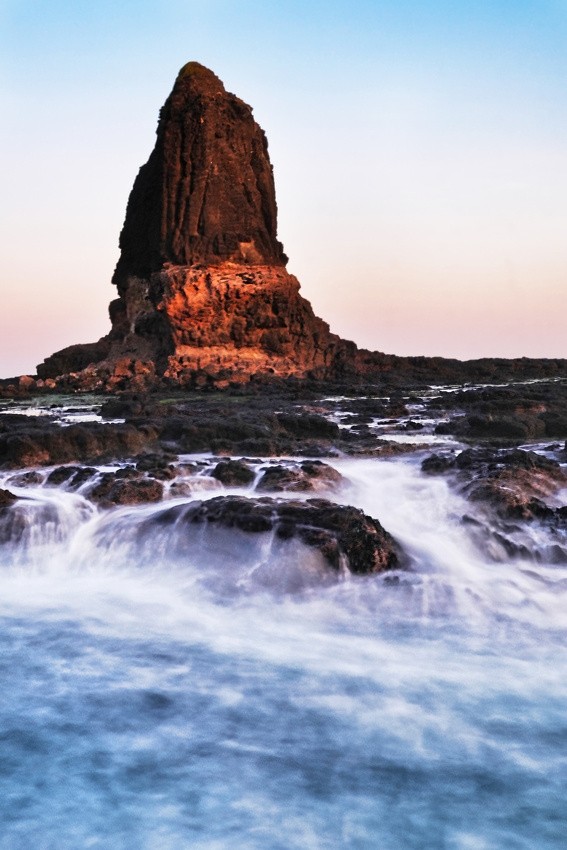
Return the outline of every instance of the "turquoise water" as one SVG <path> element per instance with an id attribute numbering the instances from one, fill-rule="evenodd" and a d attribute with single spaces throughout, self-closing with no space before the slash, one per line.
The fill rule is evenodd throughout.
<path id="1" fill-rule="evenodd" d="M 151 518 L 164 507 L 121 509 L 100 516 L 78 496 L 39 487 L 21 509 L 24 534 L 4 547 L 0 668 L 0 848 L 4 850 L 100 848 L 176 848 L 379 848 L 481 850 L 488 848 L 560 848 L 565 847 L 567 771 L 567 569 L 542 563 L 494 563 L 474 547 L 459 520 L 464 507 L 441 480 L 422 478 L 416 461 L 367 461 L 338 463 L 353 485 L 345 500 L 367 509 L 404 542 L 414 558 L 414 570 L 398 579 L 343 577 L 333 585 L 318 582 L 320 564 L 304 549 L 274 556 L 269 538 L 251 546 L 246 540 L 206 537 L 188 549 L 176 527 L 158 530 Z M 281 580 L 282 573 L 293 576 L 303 561 L 311 578 L 303 585 Z"/>

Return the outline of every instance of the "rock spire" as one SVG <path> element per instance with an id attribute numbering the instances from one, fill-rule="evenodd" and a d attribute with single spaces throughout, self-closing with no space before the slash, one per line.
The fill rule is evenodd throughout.
<path id="1" fill-rule="evenodd" d="M 225 89 L 223 84 L 214 73 L 196 62 L 190 62 L 180 70 L 172 91 L 161 110 L 155 147 L 147 163 L 141 168 L 133 186 L 120 239 L 121 255 L 113 278 L 121 295 L 128 277 L 147 278 L 168 263 L 184 266 L 196 264 L 217 265 L 227 261 L 248 265 L 284 266 L 287 260 L 276 235 L 277 213 L 273 175 L 265 134 L 253 118 L 251 107 Z"/>
<path id="2" fill-rule="evenodd" d="M 37 368 L 41 379 L 75 375 L 69 380 L 84 389 L 143 389 L 165 382 L 191 386 L 207 383 L 219 386 L 259 378 L 333 378 L 357 372 L 358 348 L 334 335 L 299 293 L 299 281 L 286 271 L 287 258 L 277 237 L 277 211 L 273 176 L 265 134 L 253 118 L 251 108 L 236 96 L 227 92 L 215 73 L 192 61 L 180 70 L 172 91 L 161 110 L 155 147 L 136 179 L 130 196 L 120 242 L 121 253 L 113 278 L 119 297 L 110 304 L 111 332 L 94 345 L 77 345 L 56 353 Z"/>
<path id="3" fill-rule="evenodd" d="M 119 296 L 109 306 L 112 329 L 96 343 L 73 345 L 50 356 L 38 368 L 38 381 L 23 375 L 20 387 L 53 390 L 143 391 L 168 385 L 185 387 L 224 386 L 258 380 L 313 379 L 344 383 L 482 381 L 565 374 L 566 361 L 482 360 L 465 363 L 441 358 L 406 358 L 358 349 L 355 344 L 335 336 L 299 293 L 299 281 L 285 269 L 287 260 L 277 236 L 277 212 L 273 176 L 265 135 L 252 116 L 251 108 L 225 89 L 220 79 L 196 61 L 183 66 L 160 113 L 155 148 L 134 182 L 120 239 L 121 254 L 113 277 Z"/>

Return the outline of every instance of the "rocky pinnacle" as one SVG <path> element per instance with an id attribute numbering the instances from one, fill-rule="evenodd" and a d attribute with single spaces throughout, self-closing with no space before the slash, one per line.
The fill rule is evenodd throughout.
<path id="1" fill-rule="evenodd" d="M 276 234 L 277 216 L 274 182 L 265 134 L 253 118 L 251 107 L 229 92 L 215 74 L 196 62 L 189 62 L 180 71 L 172 91 L 161 110 L 155 147 L 147 163 L 140 169 L 129 198 L 125 221 L 120 238 L 121 254 L 113 280 L 122 296 L 128 277 L 148 278 L 167 263 L 184 266 L 200 263 L 213 266 L 228 261 L 248 265 L 284 266 L 287 260 Z"/>
<path id="2" fill-rule="evenodd" d="M 273 176 L 265 134 L 253 118 L 251 108 L 225 88 L 215 74 L 194 61 L 183 66 L 160 113 L 155 148 L 137 176 L 130 196 L 120 242 L 121 254 L 113 277 L 119 295 L 109 306 L 112 330 L 96 343 L 75 345 L 54 353 L 38 366 L 39 388 L 105 391 L 144 391 L 167 386 L 193 388 L 291 380 L 330 381 L 350 385 L 359 382 L 487 380 L 524 374 L 532 378 L 566 373 L 566 361 L 479 361 L 467 364 L 439 358 L 404 358 L 358 349 L 354 343 L 334 335 L 301 294 L 299 281 L 285 269 L 287 260 L 277 236 L 277 211 Z"/>

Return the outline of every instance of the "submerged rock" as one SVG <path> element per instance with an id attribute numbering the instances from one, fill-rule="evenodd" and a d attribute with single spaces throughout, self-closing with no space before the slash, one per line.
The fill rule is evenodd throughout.
<path id="1" fill-rule="evenodd" d="M 440 455 L 435 453 L 428 456 L 422 461 L 421 468 L 422 472 L 428 475 L 438 475 L 447 472 L 455 467 L 455 463 L 454 458 L 444 455 Z"/>
<path id="2" fill-rule="evenodd" d="M 7 482 L 13 486 L 21 487 L 36 486 L 42 484 L 45 479 L 45 475 L 35 470 L 31 470 L 31 471 L 11 476 Z"/>
<path id="3" fill-rule="evenodd" d="M 69 479 L 73 478 L 76 473 L 76 468 L 69 466 L 63 466 L 55 469 L 48 475 L 46 483 L 51 486 L 57 486 L 65 482 L 69 481 Z"/>
<path id="4" fill-rule="evenodd" d="M 515 450 L 507 450 L 496 452 L 483 449 L 469 449 L 456 456 L 455 466 L 461 473 L 461 479 L 468 480 L 462 491 L 470 501 L 490 504 L 500 516 L 509 519 L 528 519 L 539 518 L 552 514 L 553 508 L 545 502 L 560 489 L 567 486 L 567 475 L 556 461 L 529 451 Z"/>
<path id="5" fill-rule="evenodd" d="M 433 454 L 422 461 L 422 471 L 431 475 L 452 472 L 459 491 L 473 502 L 486 504 L 494 508 L 499 516 L 506 519 L 533 519 L 552 515 L 554 507 L 545 502 L 562 488 L 567 486 L 567 475 L 558 462 L 534 452 L 515 449 L 495 449 L 487 447 L 474 447 L 461 452 L 454 457 Z"/>
<path id="6" fill-rule="evenodd" d="M 476 447 L 465 450 L 454 457 L 431 455 L 422 462 L 422 471 L 429 475 L 448 474 L 453 485 L 474 507 L 474 517 L 468 514 L 463 517 L 463 522 L 477 546 L 494 560 L 501 561 L 517 558 L 562 563 L 567 563 L 567 541 L 564 535 L 567 510 L 558 503 L 557 496 L 559 491 L 567 486 L 567 474 L 558 462 L 534 452 L 515 449 L 497 449 L 486 447 Z M 551 546 L 539 543 L 534 535 L 529 532 L 529 524 L 543 523 L 558 541 Z"/>

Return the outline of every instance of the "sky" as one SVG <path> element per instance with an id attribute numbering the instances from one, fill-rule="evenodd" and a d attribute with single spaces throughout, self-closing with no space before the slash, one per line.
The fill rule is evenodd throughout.
<path id="1" fill-rule="evenodd" d="M 249 103 L 268 137 L 279 210 L 279 235 L 305 296 L 336 333 L 370 349 L 402 355 L 439 355 L 464 359 L 486 356 L 567 357 L 567 0 L 323 0 L 77 0 L 0 0 L 0 377 L 34 373 L 36 364 L 54 351 L 74 343 L 95 341 L 109 330 L 108 304 L 116 295 L 110 281 L 118 256 L 118 240 L 133 179 L 153 148 L 159 109 L 170 91 L 179 68 L 193 59 L 212 69 L 230 90 Z"/>

